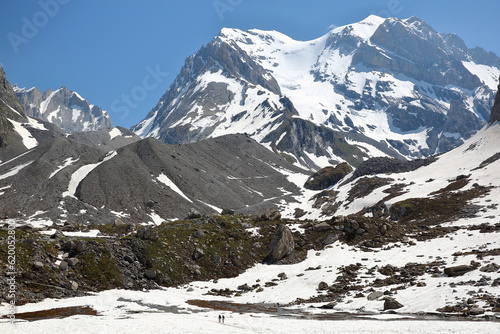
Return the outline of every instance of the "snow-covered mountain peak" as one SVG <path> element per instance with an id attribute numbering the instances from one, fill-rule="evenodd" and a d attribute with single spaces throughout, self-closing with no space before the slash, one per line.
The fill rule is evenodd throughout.
<path id="1" fill-rule="evenodd" d="M 183 143 L 226 134 L 246 132 L 256 140 L 279 152 L 292 155 L 300 165 L 317 166 L 345 161 L 356 164 L 370 156 L 387 156 L 412 158 L 423 157 L 448 150 L 460 144 L 483 126 L 488 119 L 500 70 L 500 57 L 480 49 L 469 49 L 457 35 L 438 33 L 419 18 L 399 19 L 386 19 L 373 15 L 362 21 L 336 28 L 314 40 L 298 41 L 277 31 L 247 30 L 224 28 L 216 38 L 187 60 L 177 79 L 146 119 L 132 129 L 141 136 L 152 136 L 168 143 Z"/>
<path id="2" fill-rule="evenodd" d="M 78 93 L 70 90 L 63 86 L 56 90 L 49 89 L 42 93 L 35 87 L 28 89 L 15 87 L 14 91 L 25 108 L 27 115 L 33 117 L 50 122 L 69 132 L 73 132 L 90 131 L 105 127 L 111 127 L 112 123 L 108 112 L 89 102 Z"/>

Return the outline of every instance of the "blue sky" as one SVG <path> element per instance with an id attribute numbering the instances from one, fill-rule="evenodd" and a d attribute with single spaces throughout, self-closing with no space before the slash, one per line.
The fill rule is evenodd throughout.
<path id="1" fill-rule="evenodd" d="M 500 0 L 443 0 L 439 1 L 421 0 L 341 0 L 190 0 L 182 1 L 138 0 L 15 0 L 0 3 L 0 64 L 6 69 L 8 81 L 23 87 L 37 86 L 42 91 L 63 86 L 78 92 L 92 103 L 110 111 L 114 124 L 129 128 L 144 118 L 174 80 L 186 58 L 212 39 L 224 27 L 247 29 L 277 30 L 297 40 L 308 40 L 320 37 L 334 27 L 359 21 L 371 14 L 387 17 L 405 18 L 419 16 L 438 31 L 456 33 L 463 38 L 469 47 L 481 46 L 500 55 Z M 125 102 L 124 96 L 134 94 L 134 98 Z"/>

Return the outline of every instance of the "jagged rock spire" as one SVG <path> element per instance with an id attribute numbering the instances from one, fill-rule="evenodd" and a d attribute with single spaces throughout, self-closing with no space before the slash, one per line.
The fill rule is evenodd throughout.
<path id="1" fill-rule="evenodd" d="M 494 104 L 491 111 L 489 123 L 493 123 L 497 121 L 500 121 L 500 79 L 499 77 L 499 82 L 498 89 L 495 100 Z"/>

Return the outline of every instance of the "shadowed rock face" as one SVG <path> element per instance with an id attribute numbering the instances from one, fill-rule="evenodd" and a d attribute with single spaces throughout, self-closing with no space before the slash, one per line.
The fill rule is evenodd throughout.
<path id="1" fill-rule="evenodd" d="M 490 117 L 489 123 L 493 123 L 497 121 L 500 121 L 500 82 L 499 84 L 498 89 L 493 107 L 491 112 Z M 500 81 L 500 77 L 499 80 Z"/>
<path id="2" fill-rule="evenodd" d="M 15 94 L 12 87 L 7 79 L 4 71 L 2 67 L 0 67 L 0 161 L 9 159 L 24 151 L 25 149 L 21 138 L 14 130 L 13 124 L 8 120 L 13 120 L 19 122 L 23 122 L 27 121 L 24 113 L 24 109 Z"/>
<path id="3" fill-rule="evenodd" d="M 266 261 L 270 263 L 275 263 L 281 260 L 292 253 L 295 247 L 293 235 L 289 228 L 285 225 L 280 225 L 277 230 L 271 242 L 270 247 L 270 251 L 267 257 L 266 256 Z"/>

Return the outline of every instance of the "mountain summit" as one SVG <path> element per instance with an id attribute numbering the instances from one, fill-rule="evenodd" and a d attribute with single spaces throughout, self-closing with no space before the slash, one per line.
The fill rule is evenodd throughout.
<path id="1" fill-rule="evenodd" d="M 132 128 L 142 137 L 154 137 L 168 143 L 187 143 L 231 133 L 246 133 L 269 148 L 286 155 L 301 164 L 313 167 L 345 161 L 355 165 L 371 156 L 389 156 L 403 158 L 419 158 L 448 150 L 460 144 L 480 129 L 489 118 L 489 111 L 493 103 L 496 79 L 500 74 L 500 58 L 479 48 L 469 49 L 457 35 L 439 33 L 423 21 L 415 17 L 404 20 L 371 16 L 363 21 L 334 29 L 320 38 L 310 41 L 297 41 L 281 33 L 274 31 L 223 29 L 217 37 L 189 58 L 171 86 L 143 121 Z"/>

